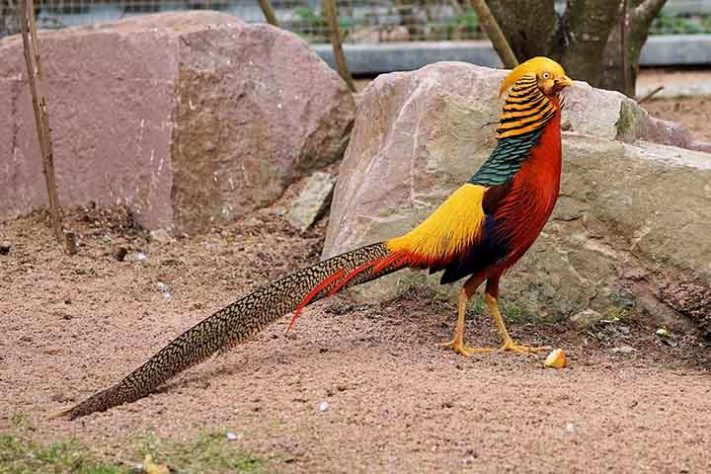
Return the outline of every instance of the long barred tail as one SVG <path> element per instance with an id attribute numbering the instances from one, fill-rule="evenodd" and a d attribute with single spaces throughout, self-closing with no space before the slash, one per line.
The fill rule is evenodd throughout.
<path id="1" fill-rule="evenodd" d="M 72 419 L 108 409 L 118 405 L 135 401 L 149 394 L 174 376 L 214 354 L 244 341 L 287 313 L 294 311 L 290 328 L 303 308 L 312 302 L 335 293 L 346 287 L 362 283 L 403 268 L 407 260 L 389 251 L 383 243 L 376 243 L 329 259 L 299 271 L 258 289 L 211 315 L 183 333 L 160 350 L 146 362 L 115 385 L 96 394 L 58 415 Z"/>

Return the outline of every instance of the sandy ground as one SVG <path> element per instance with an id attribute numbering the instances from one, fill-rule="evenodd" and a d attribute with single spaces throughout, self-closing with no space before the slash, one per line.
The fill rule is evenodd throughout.
<path id="1" fill-rule="evenodd" d="M 676 334 L 677 347 L 662 344 L 647 321 L 633 319 L 580 331 L 570 327 L 518 320 L 509 322 L 513 336 L 525 342 L 565 347 L 572 361 L 564 370 L 543 369 L 539 359 L 498 354 L 465 359 L 436 345 L 452 336 L 455 306 L 418 291 L 386 304 L 356 305 L 343 296 L 308 308 L 294 332 L 285 336 L 286 318 L 248 343 L 192 369 L 149 398 L 77 421 L 47 420 L 46 416 L 115 382 L 188 327 L 254 287 L 318 259 L 323 239 L 324 223 L 301 235 L 282 222 L 280 204 L 242 221 L 167 243 L 152 241 L 121 212 L 89 210 L 71 212 L 69 226 L 80 235 L 79 255 L 67 257 L 54 246 L 45 216 L 39 214 L 0 223 L 0 241 L 12 245 L 0 261 L 0 431 L 46 443 L 75 437 L 111 461 L 137 460 L 130 447 L 136 438 L 149 435 L 187 441 L 202 432 L 234 431 L 240 446 L 268 460 L 269 470 L 281 472 L 521 472 L 711 472 L 711 352 L 692 334 Z M 711 113 L 711 99 L 650 101 L 645 106 L 662 117 L 682 120 L 699 138 L 711 139 L 706 124 Z M 471 311 L 466 332 L 472 344 L 495 345 L 498 339 L 488 317 Z M 128 250 L 124 262 L 114 258 L 120 247 Z"/>
<path id="2" fill-rule="evenodd" d="M 643 104 L 643 107 L 654 116 L 681 123 L 686 126 L 693 136 L 704 141 L 711 141 L 711 126 L 709 126 L 709 117 L 711 117 L 711 95 L 707 95 L 682 100 L 676 99 L 663 99 L 651 100 Z M 709 80 L 711 83 L 711 73 L 708 73 Z"/>
<path id="3" fill-rule="evenodd" d="M 44 217 L 36 215 L 3 223 L 0 240 L 13 244 L 8 255 L 0 256 L 2 272 L 0 310 L 0 431 L 47 442 L 75 437 L 113 460 L 131 459 L 132 440 L 150 434 L 175 440 L 191 440 L 197 433 L 229 430 L 238 433 L 240 446 L 269 460 L 269 470 L 284 472 L 476 471 L 587 472 L 708 472 L 711 468 L 711 382 L 707 354 L 693 335 L 678 335 L 679 347 L 663 345 L 644 322 L 628 321 L 582 334 L 571 328 L 520 321 L 510 323 L 514 338 L 564 347 L 572 357 L 569 369 L 544 369 L 536 358 L 500 355 L 463 358 L 436 345 L 452 335 L 455 306 L 419 292 L 386 304 L 355 305 L 344 297 L 320 303 L 306 311 L 294 333 L 284 336 L 285 319 L 243 346 L 192 369 L 157 394 L 133 404 L 73 422 L 45 419 L 47 415 L 117 381 L 181 331 L 251 288 L 317 258 L 322 240 L 323 224 L 306 235 L 298 235 L 280 220 L 278 207 L 210 233 L 165 244 L 147 240 L 145 233 L 131 229 L 124 216 L 94 211 L 74 213 L 69 225 L 81 235 L 80 254 L 69 258 L 54 248 Z M 497 344 L 496 333 L 487 317 L 471 313 L 467 332 L 473 344 Z M 122 263 L 113 258 L 119 246 L 130 251 Z M 612 353 L 625 344 L 636 349 L 630 354 Z M 137 262 L 135 252 L 143 252 L 148 259 Z M 12 424 L 19 414 L 28 424 Z M 158 287 L 166 284 L 171 299 Z"/>

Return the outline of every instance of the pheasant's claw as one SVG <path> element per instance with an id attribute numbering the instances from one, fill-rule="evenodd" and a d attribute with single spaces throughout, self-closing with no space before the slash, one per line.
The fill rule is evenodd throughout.
<path id="1" fill-rule="evenodd" d="M 441 343 L 440 346 L 443 347 L 450 348 L 456 352 L 456 353 L 467 357 L 473 354 L 482 353 L 490 353 L 496 350 L 493 348 L 475 348 L 464 345 L 462 341 L 459 341 L 456 339 L 445 343 Z"/>
<path id="2" fill-rule="evenodd" d="M 522 354 L 535 355 L 540 352 L 544 352 L 552 350 L 550 346 L 543 346 L 535 347 L 516 344 L 512 339 L 507 339 L 504 343 L 499 349 L 500 352 L 507 352 L 505 351 L 513 352 L 518 354 Z"/>

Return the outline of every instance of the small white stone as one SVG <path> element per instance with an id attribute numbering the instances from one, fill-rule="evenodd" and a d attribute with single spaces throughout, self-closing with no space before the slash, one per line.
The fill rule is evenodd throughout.
<path id="1" fill-rule="evenodd" d="M 159 291 L 163 294 L 163 296 L 166 301 L 170 301 L 172 298 L 172 296 L 167 285 L 168 284 L 166 284 L 162 282 L 158 282 L 157 286 Z"/>
<path id="2" fill-rule="evenodd" d="M 319 407 L 319 410 L 323 413 L 327 412 L 329 408 L 329 404 L 328 401 L 322 401 Z"/>
<path id="3" fill-rule="evenodd" d="M 567 432 L 571 433 L 575 433 L 576 432 L 576 428 L 573 422 L 567 422 L 565 426 Z"/>
<path id="4" fill-rule="evenodd" d="M 628 345 L 623 345 L 619 347 L 612 348 L 611 351 L 614 354 L 630 354 L 636 350 L 632 347 Z"/>
<path id="5" fill-rule="evenodd" d="M 230 441 L 236 441 L 238 438 L 238 436 L 233 432 L 226 432 L 226 438 Z"/>

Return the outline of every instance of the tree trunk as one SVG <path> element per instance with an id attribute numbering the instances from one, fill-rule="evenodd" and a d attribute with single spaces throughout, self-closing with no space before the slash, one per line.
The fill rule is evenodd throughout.
<path id="1" fill-rule="evenodd" d="M 522 61 L 538 55 L 548 56 L 559 61 L 565 67 L 567 74 L 575 79 L 586 81 L 592 85 L 620 91 L 633 97 L 641 49 L 646 40 L 651 23 L 667 0 L 633 0 L 628 2 L 635 6 L 629 12 L 628 28 L 624 43 L 626 55 L 623 60 L 620 28 L 623 0 L 567 0 L 564 15 L 556 13 L 554 0 L 487 0 L 487 4 L 503 31 L 516 57 Z"/>
<path id="2" fill-rule="evenodd" d="M 582 78 L 594 86 L 598 87 L 602 83 L 603 63 L 603 58 L 610 34 L 616 25 L 621 10 L 619 1 L 609 0 L 569 0 L 567 7 L 565 19 L 569 35 L 574 39 L 564 50 L 560 60 L 566 71 L 571 77 Z"/>
<path id="3" fill-rule="evenodd" d="M 487 0 L 488 5 L 518 60 L 523 61 L 535 56 L 548 55 L 551 50 L 552 41 L 558 28 L 558 23 L 554 7 L 554 0 L 527 0 L 523 2 L 519 0 Z M 525 3 L 525 8 L 522 8 L 522 3 Z"/>
<path id="4" fill-rule="evenodd" d="M 604 55 L 601 87 L 620 91 L 631 97 L 637 95 L 635 86 L 639 68 L 639 61 L 641 50 L 647 39 L 649 29 L 654 18 L 664 6 L 667 0 L 645 0 L 631 10 L 629 14 L 627 37 L 625 42 L 627 54 L 624 62 L 620 50 L 621 38 L 619 29 L 614 29 L 607 43 Z M 625 70 L 626 68 L 627 86 L 625 88 Z"/>

